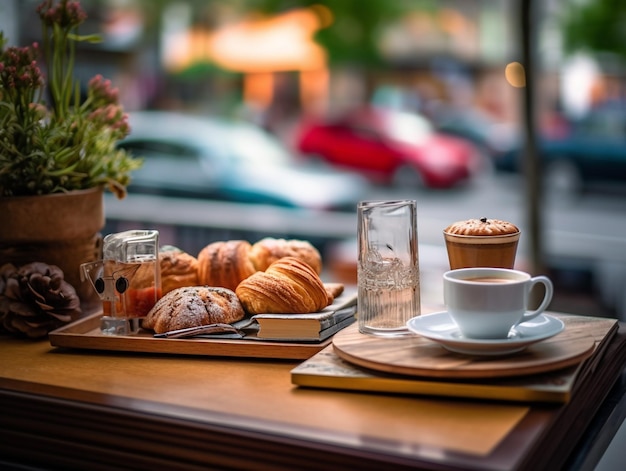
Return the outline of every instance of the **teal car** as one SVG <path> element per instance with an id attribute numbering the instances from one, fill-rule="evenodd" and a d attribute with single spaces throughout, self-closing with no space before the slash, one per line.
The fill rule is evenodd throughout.
<path id="1" fill-rule="evenodd" d="M 626 189 L 626 112 L 619 110 L 604 110 L 591 113 L 584 118 L 576 121 L 570 121 L 562 136 L 541 136 L 538 141 L 538 152 L 541 160 L 542 174 L 546 188 L 577 193 L 590 189 L 601 189 L 613 188 Z M 516 148 L 501 156 L 494 162 L 497 170 L 523 173 L 523 149 L 519 144 Z"/>

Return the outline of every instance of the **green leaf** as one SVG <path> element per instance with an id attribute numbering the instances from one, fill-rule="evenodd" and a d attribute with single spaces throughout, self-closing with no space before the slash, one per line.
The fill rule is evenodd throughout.
<path id="1" fill-rule="evenodd" d="M 103 41 L 101 36 L 96 34 L 84 35 L 79 35 L 74 33 L 70 33 L 69 35 L 68 33 L 68 38 L 75 41 L 80 42 L 96 43 L 100 43 Z"/>

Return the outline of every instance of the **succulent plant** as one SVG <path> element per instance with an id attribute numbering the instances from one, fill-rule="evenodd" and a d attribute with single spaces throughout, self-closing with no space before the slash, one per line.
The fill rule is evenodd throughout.
<path id="1" fill-rule="evenodd" d="M 118 90 L 99 74 L 89 81 L 86 96 L 82 96 L 80 84 L 74 77 L 75 51 L 77 42 L 98 42 L 98 36 L 79 36 L 78 27 L 87 18 L 79 2 L 66 0 L 45 0 L 37 9 L 42 25 L 43 38 L 41 47 L 36 43 L 29 47 L 5 47 L 8 41 L 0 31 L 0 197 L 50 194 L 91 188 L 102 185 L 121 198 L 125 196 L 131 172 L 141 166 L 141 161 L 115 145 L 130 132 L 126 114 L 119 102 Z M 37 62 L 42 51 L 48 73 L 47 83 Z"/>

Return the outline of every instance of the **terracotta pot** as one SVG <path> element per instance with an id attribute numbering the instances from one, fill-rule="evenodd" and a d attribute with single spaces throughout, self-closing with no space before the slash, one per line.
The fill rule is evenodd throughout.
<path id="1" fill-rule="evenodd" d="M 0 265 L 11 262 L 16 265 L 37 261 L 57 266 L 63 270 L 65 278 L 77 291 L 84 311 L 90 311 L 99 305 L 99 299 L 88 281 L 82 282 L 80 275 L 80 264 L 102 259 L 101 248 L 102 237 L 100 232 L 104 226 L 104 211 L 103 188 L 99 188 L 75 191 L 67 193 L 38 196 L 14 197 L 0 197 Z"/>

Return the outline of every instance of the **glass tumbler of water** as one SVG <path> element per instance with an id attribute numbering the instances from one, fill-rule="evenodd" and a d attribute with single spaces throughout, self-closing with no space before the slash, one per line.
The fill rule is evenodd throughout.
<path id="1" fill-rule="evenodd" d="M 398 200 L 396 201 L 363 201 L 358 204 L 358 262 L 357 273 L 358 295 L 358 326 L 361 333 L 392 337 L 410 334 L 405 324 L 409 319 L 420 314 L 420 293 L 416 211 L 416 200 Z"/>

